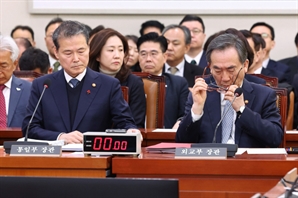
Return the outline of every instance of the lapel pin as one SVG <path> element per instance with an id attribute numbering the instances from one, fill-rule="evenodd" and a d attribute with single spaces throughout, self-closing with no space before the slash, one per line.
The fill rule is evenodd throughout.
<path id="1" fill-rule="evenodd" d="M 247 104 L 250 102 L 247 100 L 244 101 L 246 105 Z"/>
<path id="2" fill-rule="evenodd" d="M 92 87 L 96 87 L 96 84 L 94 83 L 92 83 Z"/>
<path id="3" fill-rule="evenodd" d="M 89 90 L 87 90 L 87 94 L 90 94 L 92 92 Z"/>
<path id="4" fill-rule="evenodd" d="M 17 91 L 21 91 L 21 88 L 17 87 L 16 88 Z"/>

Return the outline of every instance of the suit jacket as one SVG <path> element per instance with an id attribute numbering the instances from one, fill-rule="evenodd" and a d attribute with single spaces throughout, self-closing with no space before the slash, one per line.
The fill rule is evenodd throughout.
<path id="1" fill-rule="evenodd" d="M 187 80 L 188 84 L 189 87 L 193 87 L 193 86 L 195 82 L 195 77 L 201 75 L 203 75 L 204 68 L 203 70 L 202 68 L 195 65 L 191 64 L 186 61 L 185 62 L 184 67 L 184 71 L 183 75 L 186 80 Z"/>
<path id="2" fill-rule="evenodd" d="M 164 122 L 165 128 L 172 128 L 175 123 L 176 123 L 177 119 L 183 116 L 184 114 L 185 105 L 189 91 L 188 88 L 188 84 L 186 80 L 183 77 L 179 76 L 171 75 L 173 74 L 164 73 L 163 76 L 165 76 L 166 87 L 165 104 L 165 111 Z"/>
<path id="3" fill-rule="evenodd" d="M 244 96 L 244 100 L 248 101 L 244 110 L 240 117 L 237 118 L 235 124 L 235 143 L 240 147 L 247 148 L 278 147 L 283 139 L 283 130 L 280 121 L 281 120 L 280 115 L 276 106 L 276 95 L 275 91 L 268 87 L 249 82 L 244 79 L 242 87 Z M 200 120 L 192 123 L 191 108 L 193 101 L 190 93 L 185 110 L 185 116 L 180 124 L 176 134 L 176 142 L 203 143 L 211 143 L 213 139 L 215 128 L 221 117 L 220 93 L 215 91 L 211 92 L 207 92 L 207 97 L 204 108 L 204 112 Z M 216 138 L 217 142 L 221 142 L 222 137 L 221 133 L 222 129 L 220 124 L 217 131 Z"/>
<path id="4" fill-rule="evenodd" d="M 295 97 L 294 113 L 294 124 L 293 122 L 294 127 L 298 129 L 298 74 L 295 74 L 293 80 L 293 86 Z"/>
<path id="5" fill-rule="evenodd" d="M 198 65 L 200 67 L 204 70 L 204 68 L 208 65 L 206 57 L 206 53 L 204 50 L 202 56 Z"/>
<path id="6" fill-rule="evenodd" d="M 261 73 L 265 75 L 270 76 L 278 77 L 278 79 L 279 83 L 283 83 L 286 82 L 290 84 L 292 84 L 291 73 L 290 68 L 286 65 L 282 63 L 274 61 L 275 60 L 270 59 L 268 63 L 267 67 L 264 71 L 264 68 L 263 68 Z"/>
<path id="7" fill-rule="evenodd" d="M 38 78 L 33 81 L 29 103 L 26 116 L 24 120 L 22 130 L 24 135 L 35 107 L 43 89 L 43 84 L 46 79 L 51 79 L 51 86 L 46 90 L 30 126 L 28 137 L 36 139 L 52 140 L 56 140 L 59 134 L 62 132 L 68 133 L 77 130 L 81 132 L 94 131 L 104 131 L 114 125 L 114 128 L 121 128 L 123 129 L 136 128 L 134 121 L 127 103 L 123 98 L 122 92 L 120 88 L 120 84 L 118 80 L 109 76 L 99 73 L 87 68 L 86 75 L 85 75 L 73 125 L 70 124 L 70 114 L 68 102 L 67 87 L 68 85 L 65 79 L 63 70 Z"/>
<path id="8" fill-rule="evenodd" d="M 263 79 L 259 77 L 248 74 L 245 74 L 245 79 L 249 81 L 250 82 L 256 83 L 257 84 L 261 84 L 265 85 L 266 83 L 267 82 Z"/>
<path id="9" fill-rule="evenodd" d="M 293 56 L 295 57 L 291 57 L 289 58 L 283 59 L 279 61 L 278 62 L 288 65 L 290 69 L 291 73 L 290 79 L 293 79 L 295 74 L 297 74 L 298 72 L 298 56 Z"/>
<path id="10" fill-rule="evenodd" d="M 132 74 L 130 74 L 127 78 L 125 82 L 121 83 L 122 86 L 127 86 L 129 89 L 129 106 L 131 110 L 133 117 L 138 128 L 145 128 L 146 105 L 146 101 L 144 89 L 144 84 L 141 78 Z"/>
<path id="11" fill-rule="evenodd" d="M 10 127 L 22 127 L 22 123 L 24 118 L 26 114 L 26 109 L 28 102 L 30 94 L 31 84 L 32 83 L 22 79 L 20 79 L 14 76 L 12 76 L 11 90 L 10 95 L 9 103 L 9 107 L 7 119 L 7 126 Z"/>

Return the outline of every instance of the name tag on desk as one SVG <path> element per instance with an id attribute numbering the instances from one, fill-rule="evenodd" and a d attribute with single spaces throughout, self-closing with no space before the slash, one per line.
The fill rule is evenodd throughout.
<path id="1" fill-rule="evenodd" d="M 34 156 L 53 157 L 57 157 L 61 156 L 62 148 L 61 146 L 57 146 L 41 145 L 12 145 L 11 149 L 10 156 Z"/>
<path id="2" fill-rule="evenodd" d="M 205 147 L 207 148 L 176 148 L 175 153 L 175 158 L 178 159 L 226 159 L 227 157 L 227 148 L 209 148 Z"/>

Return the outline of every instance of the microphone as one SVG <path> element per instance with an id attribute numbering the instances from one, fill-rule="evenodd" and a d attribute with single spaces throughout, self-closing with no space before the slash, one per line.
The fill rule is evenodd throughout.
<path id="1" fill-rule="evenodd" d="M 27 129 L 26 130 L 25 137 L 24 141 L 7 141 L 3 143 L 4 148 L 6 153 L 10 153 L 11 147 L 13 145 L 48 145 L 47 143 L 43 142 L 28 142 L 28 132 L 32 121 L 39 106 L 41 100 L 43 96 L 46 89 L 50 87 L 51 83 L 51 81 L 50 79 L 46 79 L 43 84 L 43 89 L 38 101 L 31 117 L 28 123 Z"/>
<path id="2" fill-rule="evenodd" d="M 197 148 L 199 147 L 204 148 L 208 147 L 209 148 L 227 148 L 227 156 L 229 157 L 233 157 L 237 151 L 238 147 L 238 145 L 236 144 L 232 144 L 216 143 L 216 138 L 217 130 L 219 126 L 223 120 L 223 119 L 226 115 L 228 111 L 232 106 L 232 105 L 236 98 L 240 96 L 241 95 L 243 91 L 242 88 L 237 88 L 234 93 L 234 97 L 230 105 L 224 113 L 222 117 L 218 123 L 215 129 L 212 143 L 203 143 L 191 144 L 192 149 L 193 148 Z"/>
<path id="3" fill-rule="evenodd" d="M 214 133 L 213 139 L 212 143 L 216 143 L 216 140 L 217 130 L 219 126 L 222 122 L 227 113 L 230 109 L 232 106 L 232 105 L 236 98 L 240 96 L 243 92 L 242 88 L 237 88 L 234 93 L 234 97 L 230 105 L 224 113 L 220 120 L 216 126 Z"/>

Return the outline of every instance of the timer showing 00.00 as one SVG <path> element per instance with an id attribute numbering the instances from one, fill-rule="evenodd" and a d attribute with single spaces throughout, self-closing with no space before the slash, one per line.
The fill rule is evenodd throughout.
<path id="1" fill-rule="evenodd" d="M 105 150 L 109 151 L 114 150 L 112 151 L 117 151 L 121 150 L 122 151 L 126 151 L 127 149 L 127 141 L 123 140 L 124 141 L 113 141 L 113 138 L 111 137 L 106 137 L 104 138 L 100 137 L 96 137 L 95 139 L 94 137 L 93 149 L 96 150 Z"/>

